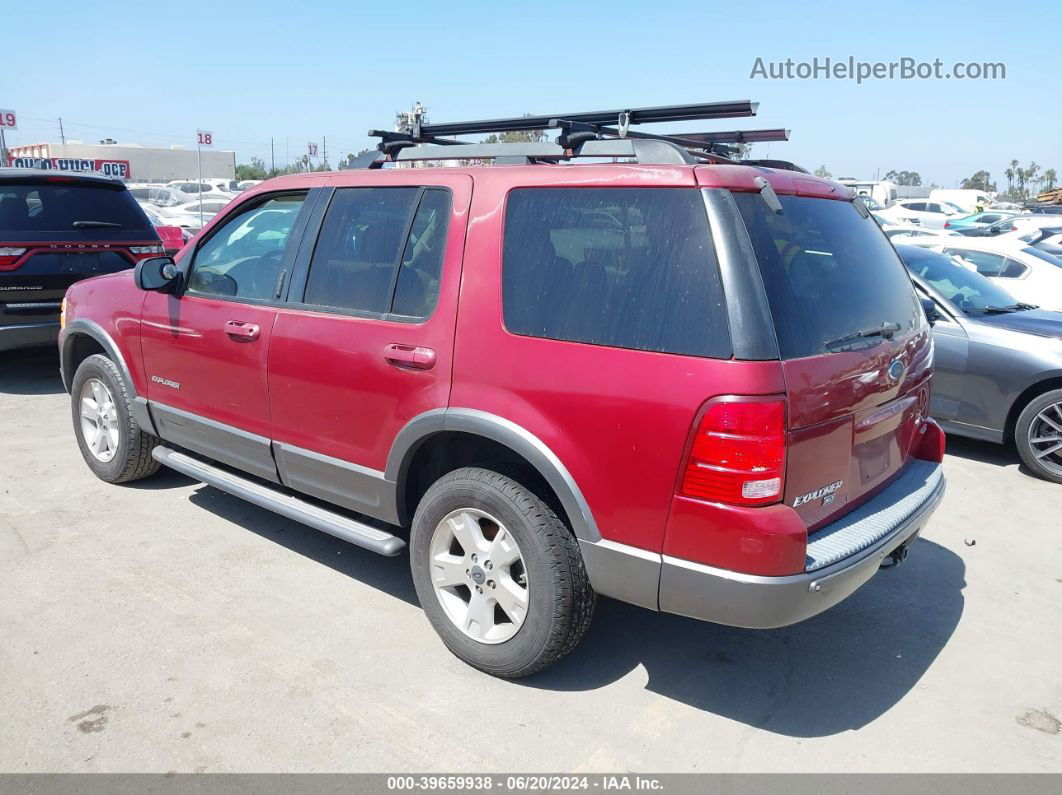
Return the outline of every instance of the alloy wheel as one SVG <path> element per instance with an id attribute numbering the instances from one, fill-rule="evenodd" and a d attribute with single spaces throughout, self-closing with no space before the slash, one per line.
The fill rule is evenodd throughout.
<path id="1" fill-rule="evenodd" d="M 120 438 L 118 414 L 113 394 L 106 384 L 98 378 L 90 378 L 83 385 L 80 392 L 80 421 L 82 435 L 86 445 L 94 458 L 103 463 L 109 463 L 117 453 Z"/>
<path id="2" fill-rule="evenodd" d="M 1036 459 L 1046 468 L 1058 474 L 1062 474 L 1062 401 L 1045 406 L 1035 417 L 1029 427 L 1029 444 Z"/>
<path id="3" fill-rule="evenodd" d="M 526 618 L 529 602 L 528 579 L 521 553 L 514 537 L 496 518 L 478 509 L 467 508 L 451 512 L 434 529 L 429 548 L 429 570 L 434 593 L 450 621 L 465 635 L 480 643 L 491 644 L 503 643 L 516 635 Z"/>

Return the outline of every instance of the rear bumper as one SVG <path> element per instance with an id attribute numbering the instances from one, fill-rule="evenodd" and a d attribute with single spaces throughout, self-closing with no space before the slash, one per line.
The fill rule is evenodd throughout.
<path id="1" fill-rule="evenodd" d="M 749 575 L 606 542 L 581 544 L 589 576 L 599 593 L 664 611 L 730 626 L 767 629 L 799 623 L 835 605 L 868 581 L 890 553 L 916 539 L 943 498 L 946 484 L 939 463 L 916 461 L 908 473 L 866 504 L 812 535 L 808 548 L 807 570 L 792 576 Z M 650 582 L 658 585 L 655 595 L 649 593 Z"/>
<path id="2" fill-rule="evenodd" d="M 57 344 L 60 323 L 56 320 L 49 322 L 40 322 L 4 325 L 0 325 L 0 351 L 39 346 L 51 346 Z"/>

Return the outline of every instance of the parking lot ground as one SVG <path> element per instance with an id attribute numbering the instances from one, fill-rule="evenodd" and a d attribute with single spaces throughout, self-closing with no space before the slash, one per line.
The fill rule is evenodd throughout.
<path id="1" fill-rule="evenodd" d="M 569 657 L 540 676 L 517 682 L 494 680 L 456 661 L 439 642 L 417 605 L 406 557 L 380 558 L 168 471 L 124 488 L 97 482 L 79 457 L 54 355 L 1 354 L 0 373 L 0 771 L 440 771 L 457 772 L 518 771 L 1062 771 L 1062 487 L 1024 475 L 1013 454 L 997 446 L 950 439 L 945 501 L 904 565 L 880 574 L 848 601 L 803 624 L 773 632 L 722 628 L 602 599 L 589 635 Z"/>

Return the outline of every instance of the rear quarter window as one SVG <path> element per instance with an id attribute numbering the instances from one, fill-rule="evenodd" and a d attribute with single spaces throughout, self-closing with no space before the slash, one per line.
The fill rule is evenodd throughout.
<path id="1" fill-rule="evenodd" d="M 703 198 L 698 190 L 678 188 L 559 188 L 523 188 L 510 192 L 505 211 L 503 263 L 503 313 L 506 328 L 513 334 L 638 350 L 728 359 L 731 349 L 726 311 Z"/>

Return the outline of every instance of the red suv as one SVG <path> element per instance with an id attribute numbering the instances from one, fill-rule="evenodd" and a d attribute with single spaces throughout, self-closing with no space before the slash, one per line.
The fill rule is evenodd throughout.
<path id="1" fill-rule="evenodd" d="M 493 675 L 515 677 L 538 671 L 572 649 L 588 628 L 597 593 L 657 610 L 743 627 L 770 628 L 799 622 L 841 601 L 884 566 L 899 563 L 943 496 L 943 434 L 927 415 L 932 349 L 929 328 L 903 265 L 873 219 L 844 187 L 797 171 L 735 164 L 664 141 L 594 136 L 579 142 L 443 147 L 387 140 L 373 168 L 278 177 L 241 194 L 178 258 L 146 260 L 134 272 L 87 280 L 68 291 L 60 348 L 77 441 L 90 469 L 112 484 L 146 477 L 165 465 L 268 509 L 382 554 L 397 555 L 409 544 L 413 581 L 430 623 L 457 657 Z M 431 168 L 377 168 L 416 160 L 513 156 L 527 164 Z M 562 164 L 580 154 L 636 158 L 636 163 Z"/>

